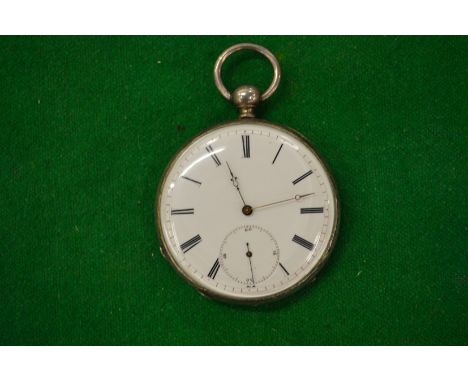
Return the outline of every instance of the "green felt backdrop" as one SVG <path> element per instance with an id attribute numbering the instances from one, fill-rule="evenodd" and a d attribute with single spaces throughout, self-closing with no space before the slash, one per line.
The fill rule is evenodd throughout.
<path id="1" fill-rule="evenodd" d="M 0 47 L 0 344 L 468 344 L 467 169 L 468 97 L 468 39 L 461 37 L 387 37 L 1 37 Z M 248 40 L 265 45 L 278 57 L 284 73 L 280 89 L 262 108 L 260 117 L 295 128 L 308 137 L 325 157 L 337 181 L 342 204 L 342 223 L 336 249 L 317 282 L 285 301 L 264 307 L 250 308 L 226 305 L 205 299 L 183 281 L 159 254 L 153 212 L 157 183 L 168 161 L 180 146 L 204 128 L 237 117 L 236 110 L 219 95 L 212 81 L 212 67 L 218 55 L 231 44 Z M 272 72 L 267 62 L 251 53 L 241 53 L 226 64 L 225 79 L 230 88 L 247 82 L 267 87 Z"/>

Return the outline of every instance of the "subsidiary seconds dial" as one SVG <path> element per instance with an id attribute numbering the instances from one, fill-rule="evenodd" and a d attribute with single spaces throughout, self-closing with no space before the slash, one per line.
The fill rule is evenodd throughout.
<path id="1" fill-rule="evenodd" d="M 272 235 L 265 229 L 256 225 L 243 225 L 230 232 L 223 241 L 221 246 L 219 259 L 223 270 L 230 277 L 235 281 L 250 288 L 257 286 L 269 278 L 274 272 L 278 265 L 280 252 L 278 244 Z"/>

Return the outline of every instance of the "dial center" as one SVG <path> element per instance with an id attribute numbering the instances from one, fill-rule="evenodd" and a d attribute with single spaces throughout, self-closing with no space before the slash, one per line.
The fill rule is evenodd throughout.
<path id="1" fill-rule="evenodd" d="M 242 209 L 242 213 L 247 216 L 251 215 L 253 212 L 253 208 L 249 205 L 244 205 Z"/>

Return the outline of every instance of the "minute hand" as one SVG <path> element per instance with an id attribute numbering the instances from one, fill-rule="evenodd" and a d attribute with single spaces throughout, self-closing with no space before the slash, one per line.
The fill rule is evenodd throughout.
<path id="1" fill-rule="evenodd" d="M 283 203 L 288 201 L 295 200 L 297 201 L 303 198 L 315 194 L 313 193 L 306 193 L 308 194 L 296 195 L 294 197 L 271 203 L 266 204 L 254 207 L 253 208 L 254 210 L 266 207 L 277 204 Z"/>

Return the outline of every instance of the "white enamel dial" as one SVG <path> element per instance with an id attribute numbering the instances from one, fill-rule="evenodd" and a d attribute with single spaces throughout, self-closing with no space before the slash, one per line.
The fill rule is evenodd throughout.
<path id="1" fill-rule="evenodd" d="M 167 169 L 160 187 L 157 208 L 157 218 L 163 253 L 183 276 L 203 293 L 225 300 L 245 302 L 262 302 L 286 295 L 313 277 L 328 256 L 334 241 L 338 220 L 337 195 L 331 178 L 318 155 L 305 140 L 290 130 L 260 121 L 245 119 L 217 127 L 197 137 L 179 152 Z"/>

